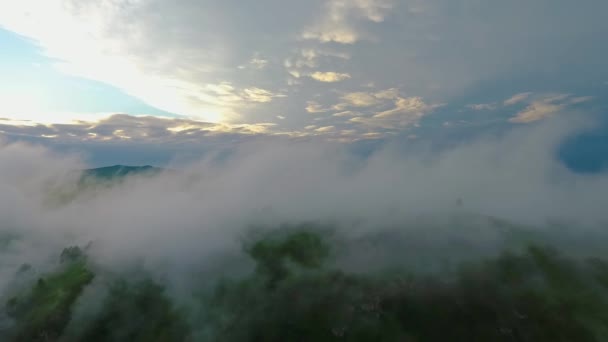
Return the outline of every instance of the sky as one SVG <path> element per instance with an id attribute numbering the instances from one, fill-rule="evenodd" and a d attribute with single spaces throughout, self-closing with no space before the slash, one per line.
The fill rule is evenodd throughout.
<path id="1" fill-rule="evenodd" d="M 539 124 L 559 116 L 593 122 L 586 132 L 567 137 L 559 154 L 575 168 L 597 171 L 605 166 L 608 153 L 608 91 L 607 2 L 602 0 L 515 0 L 506 2 L 471 0 L 323 0 L 292 2 L 273 0 L 254 1 L 80 0 L 0 0 L 0 136 L 9 141 L 22 140 L 84 154 L 91 164 L 160 164 L 190 159 L 205 152 L 260 140 L 319 140 L 350 144 L 363 150 L 390 140 L 411 146 L 421 142 L 442 145 Z"/>

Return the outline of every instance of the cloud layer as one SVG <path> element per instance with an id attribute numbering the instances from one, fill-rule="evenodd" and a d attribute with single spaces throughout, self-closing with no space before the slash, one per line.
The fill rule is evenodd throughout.
<path id="1" fill-rule="evenodd" d="M 608 70 L 603 62 L 608 56 L 608 50 L 602 44 L 608 25 L 601 14 L 608 10 L 606 2 L 590 0 L 579 6 L 563 0 L 530 2 L 519 0 L 502 4 L 482 4 L 477 1 L 419 0 L 314 0 L 295 4 L 272 0 L 251 3 L 182 1 L 179 6 L 169 1 L 86 1 L 56 0 L 44 1 L 27 0 L 0 6 L 0 26 L 34 40 L 53 61 L 55 67 L 69 74 L 98 80 L 115 86 L 155 107 L 195 120 L 236 124 L 274 123 L 284 130 L 301 131 L 311 125 L 356 131 L 359 135 L 380 133 L 379 128 L 401 129 L 410 127 L 439 104 L 451 104 L 463 96 L 477 95 L 476 104 L 488 103 L 490 99 L 530 91 L 540 94 L 575 94 L 580 97 L 578 86 L 592 84 L 602 85 L 608 77 Z M 545 117 L 561 104 L 537 103 L 534 108 L 511 121 L 522 123 Z M 379 101 L 369 98 L 388 90 L 393 91 L 393 108 L 378 109 Z M 332 112 L 326 109 L 349 101 L 358 108 Z M 321 124 L 307 113 L 326 113 L 332 120 Z M 497 87 L 494 94 L 483 93 Z M 347 95 L 358 94 L 358 101 Z"/>

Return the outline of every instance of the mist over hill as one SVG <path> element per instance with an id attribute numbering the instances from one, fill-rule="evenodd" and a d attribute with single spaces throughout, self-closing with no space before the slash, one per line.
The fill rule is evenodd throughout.
<path id="1" fill-rule="evenodd" d="M 608 331 L 608 264 L 605 198 L 608 188 L 608 174 L 578 174 L 561 164 L 555 148 L 578 127 L 557 121 L 451 147 L 443 151 L 403 151 L 391 145 L 362 157 L 337 144 L 302 143 L 245 145 L 220 158 L 211 155 L 171 173 L 157 168 L 116 166 L 104 169 L 90 169 L 76 156 L 21 143 L 0 145 L 0 341 L 340 341 L 604 341 Z"/>

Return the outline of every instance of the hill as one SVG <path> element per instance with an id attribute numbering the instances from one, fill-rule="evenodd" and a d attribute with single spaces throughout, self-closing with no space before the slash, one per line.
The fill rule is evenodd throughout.
<path id="1" fill-rule="evenodd" d="M 115 165 L 113 166 L 103 167 L 84 170 L 83 177 L 87 178 L 91 177 L 102 180 L 113 180 L 124 177 L 132 175 L 152 175 L 157 174 L 163 171 L 164 169 L 148 165 L 144 166 L 135 166 Z"/>

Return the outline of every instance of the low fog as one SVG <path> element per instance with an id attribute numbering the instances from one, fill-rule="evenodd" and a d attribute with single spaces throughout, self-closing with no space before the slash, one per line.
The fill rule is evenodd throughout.
<path id="1" fill-rule="evenodd" d="M 241 146 L 227 156 L 207 155 L 199 161 L 186 166 L 171 166 L 166 172 L 152 176 L 131 176 L 116 185 L 100 184 L 78 189 L 79 171 L 88 168 L 78 156 L 59 154 L 39 146 L 17 143 L 0 145 L 0 232 L 2 236 L 0 270 L 0 292 L 23 261 L 42 266 L 66 246 L 90 244 L 90 255 L 96 262 L 119 270 L 136 261 L 163 279 L 173 280 L 187 277 L 188 270 L 216 267 L 224 255 L 237 255 L 251 229 L 273 228 L 280 225 L 312 222 L 332 227 L 347 238 L 355 240 L 367 234 L 415 232 L 427 241 L 436 241 L 440 250 L 447 254 L 455 237 L 471 241 L 482 249 L 486 243 L 493 249 L 497 234 L 482 224 L 485 220 L 505 220 L 515 224 L 551 232 L 558 222 L 584 235 L 589 231 L 601 232 L 608 220 L 605 197 L 608 192 L 608 174 L 577 174 L 567 169 L 557 158 L 557 149 L 563 140 L 589 126 L 556 119 L 539 125 L 520 127 L 500 136 L 485 136 L 438 151 L 423 146 L 406 152 L 397 145 L 389 145 L 364 158 L 351 153 L 346 146 L 329 143 L 294 142 L 288 143 L 258 143 Z M 372 262 L 364 257 L 364 248 L 358 252 L 344 251 L 363 268 Z M 347 262 L 344 267 L 357 268 Z"/>

